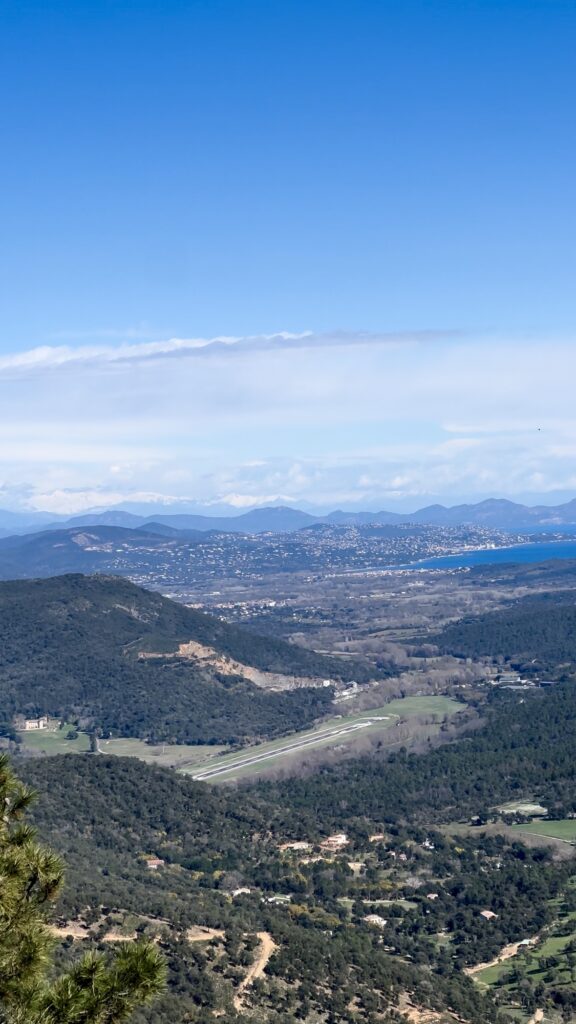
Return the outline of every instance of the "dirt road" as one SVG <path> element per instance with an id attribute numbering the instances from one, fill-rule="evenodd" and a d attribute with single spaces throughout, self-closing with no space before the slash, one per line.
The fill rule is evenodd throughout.
<path id="1" fill-rule="evenodd" d="M 472 978 L 486 969 L 497 965 L 517 955 L 520 949 L 528 948 L 525 942 L 517 942 L 506 945 L 492 961 L 481 963 L 471 967 L 464 968 L 464 973 Z M 539 938 L 539 936 L 534 936 L 529 941 L 529 945 L 533 946 Z"/>
<path id="2" fill-rule="evenodd" d="M 259 977 L 263 974 L 267 965 L 277 946 L 269 933 L 265 932 L 258 932 L 258 937 L 260 941 L 260 948 L 256 958 L 240 985 L 234 998 L 234 1006 L 236 1010 L 240 1010 L 242 1006 L 243 996 L 250 985 Z"/>

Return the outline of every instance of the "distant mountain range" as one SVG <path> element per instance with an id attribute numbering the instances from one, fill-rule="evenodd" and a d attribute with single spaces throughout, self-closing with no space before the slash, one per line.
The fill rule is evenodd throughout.
<path id="1" fill-rule="evenodd" d="M 95 512 L 69 518 L 52 516 L 48 513 L 20 513 L 0 510 L 0 536 L 7 537 L 13 535 L 86 526 L 106 526 L 136 529 L 144 527 L 157 533 L 175 531 L 211 531 L 256 534 L 269 532 L 280 533 L 292 532 L 315 524 L 360 526 L 369 524 L 394 525 L 410 523 L 443 526 L 471 525 L 499 529 L 532 532 L 571 529 L 576 530 L 576 499 L 556 506 L 527 506 L 504 499 L 488 499 L 475 504 L 462 504 L 450 507 L 438 504 L 425 507 L 412 513 L 402 514 L 387 511 L 371 512 L 349 512 L 338 510 L 321 517 L 295 508 L 275 506 L 255 509 L 238 515 L 216 516 L 197 514 L 155 514 L 151 516 L 140 515 L 120 509 Z"/>

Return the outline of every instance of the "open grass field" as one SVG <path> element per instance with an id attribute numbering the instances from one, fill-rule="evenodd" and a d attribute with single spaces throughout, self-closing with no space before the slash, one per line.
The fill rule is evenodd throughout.
<path id="1" fill-rule="evenodd" d="M 512 826 L 515 831 L 536 835 L 551 837 L 565 842 L 576 843 L 576 819 L 563 819 L 556 821 L 533 821 L 526 824 L 516 825 Z"/>
<path id="2" fill-rule="evenodd" d="M 381 713 L 397 714 L 402 717 L 425 716 L 433 716 L 440 718 L 446 715 L 450 716 L 463 709 L 464 705 L 447 696 L 413 696 L 391 701 L 377 712 L 369 713 Z"/>
<path id="3" fill-rule="evenodd" d="M 534 936 L 528 945 L 514 944 L 503 949 L 499 960 L 474 973 L 474 981 L 482 988 L 497 987 L 504 1011 L 510 1014 L 513 1007 L 506 1003 L 508 994 L 512 995 L 513 988 L 506 978 L 518 967 L 533 986 L 537 986 L 549 974 L 551 957 L 555 958 L 553 973 L 557 985 L 568 990 L 573 990 L 576 977 L 573 955 L 571 951 L 576 940 L 576 911 L 570 909 L 572 903 L 566 903 L 560 898 L 549 901 L 557 916 L 554 924 L 544 929 L 544 933 L 539 936 Z M 542 1019 L 542 1024 L 559 1024 L 563 1018 L 554 1010 L 548 1009 Z M 517 1018 L 527 1024 L 535 1019 L 525 1015 Z M 572 889 L 576 882 L 574 878 L 568 885 Z"/>
<path id="4" fill-rule="evenodd" d="M 226 748 L 221 746 L 209 745 L 149 745 L 143 740 L 125 738 L 121 739 L 99 740 L 100 753 L 135 757 L 147 762 L 167 767 L 181 767 L 192 761 L 196 764 L 202 763 L 205 759 L 213 757 Z M 75 727 L 67 724 L 61 728 L 26 732 L 19 732 L 24 746 L 37 753 L 52 755 L 67 753 L 85 753 L 90 749 L 89 737 L 80 731 L 74 740 L 66 739 L 68 732 Z"/>
<path id="5" fill-rule="evenodd" d="M 541 965 L 550 957 L 558 957 L 561 962 L 555 971 L 558 980 L 566 983 L 571 980 L 569 965 L 564 954 L 567 946 L 575 939 L 574 935 L 563 936 L 552 935 L 534 946 L 521 947 L 517 955 L 487 968 L 475 975 L 475 982 L 487 987 L 495 985 L 520 962 L 524 962 L 528 955 L 527 965 L 527 974 L 536 985 L 542 978 L 548 969 Z"/>
<path id="6" fill-rule="evenodd" d="M 75 739 L 66 739 L 67 735 L 74 727 L 66 723 L 62 728 L 33 731 L 23 731 L 19 733 L 24 747 L 36 752 L 51 755 L 66 753 L 81 753 L 89 750 L 89 737 L 83 733 L 79 733 Z"/>
<path id="7" fill-rule="evenodd" d="M 462 704 L 447 697 L 424 696 L 395 700 L 381 707 L 349 714 L 340 714 L 324 721 L 315 728 L 273 741 L 256 745 L 235 753 L 195 762 L 179 769 L 198 779 L 216 782 L 253 777 L 266 771 L 274 764 L 282 762 L 286 765 L 295 764 L 312 749 L 348 745 L 361 736 L 390 733 L 390 746 L 394 745 L 394 729 L 401 722 L 422 716 L 435 717 L 437 724 L 446 716 L 454 715 L 462 709 Z M 430 727 L 431 734 L 436 729 L 433 723 Z M 405 734 L 399 742 L 405 742 Z"/>
<path id="8" fill-rule="evenodd" d="M 150 763 L 165 767 L 182 768 L 188 764 L 193 763 L 197 765 L 225 750 L 224 746 L 210 745 L 199 745 L 171 744 L 151 745 L 142 740 L 129 738 L 100 740 L 99 745 L 101 752 L 105 754 L 134 757 Z"/>
<path id="9" fill-rule="evenodd" d="M 522 951 L 517 956 L 486 968 L 475 975 L 475 981 L 482 986 L 489 987 L 497 984 L 501 978 L 511 971 L 522 955 Z"/>

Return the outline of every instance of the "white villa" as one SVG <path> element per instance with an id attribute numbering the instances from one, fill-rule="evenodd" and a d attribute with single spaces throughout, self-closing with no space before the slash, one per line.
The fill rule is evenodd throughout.
<path id="1" fill-rule="evenodd" d="M 44 730 L 48 728 L 48 716 L 43 716 L 33 719 L 24 719 L 24 731 Z"/>

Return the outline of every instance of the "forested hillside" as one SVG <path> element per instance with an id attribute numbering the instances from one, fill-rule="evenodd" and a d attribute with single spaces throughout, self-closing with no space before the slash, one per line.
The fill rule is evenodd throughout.
<path id="1" fill-rule="evenodd" d="M 226 742 L 277 735 L 303 726 L 322 715 L 332 698 L 330 689 L 304 687 L 288 693 L 269 693 L 236 674 L 225 673 L 199 659 L 174 657 L 180 644 L 192 641 L 214 648 L 217 653 L 258 669 L 304 677 L 334 677 L 351 667 L 277 639 L 259 636 L 173 602 L 116 577 L 63 576 L 45 580 L 0 583 L 0 697 L 6 730 L 15 714 L 48 714 L 81 722 L 107 733 L 180 742 Z M 153 653 L 160 656 L 149 658 L 141 656 Z"/>
<path id="2" fill-rule="evenodd" d="M 518 669 L 542 677 L 549 674 L 561 679 L 573 678 L 576 661 L 576 604 L 565 596 L 550 595 L 521 601 L 513 607 L 477 616 L 470 616 L 448 626 L 439 634 L 437 642 L 442 651 L 463 657 L 505 657 Z"/>
<path id="3" fill-rule="evenodd" d="M 320 769 L 308 777 L 277 783 L 261 783 L 272 802 L 297 808 L 302 817 L 302 828 L 306 829 L 313 819 L 317 827 L 332 828 L 340 819 L 342 806 L 350 808 L 349 814 L 385 823 L 403 821 L 406 816 L 415 821 L 438 823 L 482 814 L 498 802 L 515 797 L 536 797 L 559 818 L 576 812 L 576 760 L 574 756 L 574 737 L 576 733 L 576 687 L 568 682 L 548 690 L 495 692 L 484 712 L 488 721 L 483 729 L 456 743 L 438 748 L 422 756 L 399 751 L 386 761 L 365 757 Z"/>
<path id="4" fill-rule="evenodd" d="M 461 972 L 461 967 L 495 953 L 501 944 L 547 922 L 546 899 L 558 894 L 567 877 L 565 868 L 556 869 L 542 852 L 530 854 L 499 839 L 485 843 L 463 839 L 457 846 L 432 830 L 424 832 L 407 825 L 389 832 L 383 848 L 375 848 L 367 838 L 372 819 L 340 810 L 339 825 L 350 829 L 351 846 L 343 855 L 301 859 L 282 850 L 282 840 L 301 829 L 301 811 L 286 792 L 284 805 L 270 804 L 263 789 L 217 790 L 132 761 L 86 755 L 78 758 L 61 757 L 28 763 L 24 775 L 40 792 L 34 815 L 41 834 L 64 855 L 68 866 L 68 887 L 56 910 L 65 936 L 80 921 L 95 943 L 123 919 L 146 934 L 158 933 L 171 968 L 169 993 L 152 1009 L 137 1016 L 137 1022 L 201 1021 L 211 1009 L 235 1020 L 232 997 L 255 954 L 256 936 L 265 932 L 276 946 L 265 973 L 241 1008 L 251 1019 L 280 1024 L 288 1018 L 313 1021 L 319 1012 L 336 1021 L 348 1020 L 347 1007 L 354 1001 L 357 1024 L 398 1021 L 392 1009 L 409 997 L 415 1005 L 454 1010 L 461 1020 L 484 1024 L 497 1020 L 497 1010 Z M 388 896 L 386 942 L 367 919 L 372 901 Z M 434 908 L 409 878 L 419 876 L 424 886 L 432 876 L 445 894 Z M 485 904 L 499 906 L 498 926 L 488 929 L 479 912 Z M 196 945 L 190 928 L 212 928 L 212 942 Z M 435 933 L 447 928 L 454 941 L 444 953 L 435 944 Z M 307 839 L 314 847 L 326 832 L 312 824 Z M 150 854 L 159 858 L 162 866 L 151 872 L 145 862 Z M 391 858 L 402 854 L 408 867 L 398 869 Z M 425 835 L 435 841 L 431 850 L 421 850 Z M 66 956 L 78 955 L 78 944 L 68 943 Z M 363 866 L 360 874 L 349 867 L 351 858 Z M 284 894 L 284 904 L 268 903 L 278 893 Z"/>
<path id="5" fill-rule="evenodd" d="M 322 768 L 309 776 L 234 788 L 215 788 L 133 760 L 91 754 L 20 762 L 19 769 L 40 793 L 33 815 L 42 835 L 67 858 L 69 884 L 57 910 L 64 940 L 61 963 L 122 933 L 155 935 L 169 962 L 170 987 L 154 1008 L 137 1013 L 134 1024 L 199 1024 L 216 1010 L 225 1024 L 245 1014 L 253 1023 L 284 1024 L 289 1020 L 397 1024 L 403 1007 L 427 1008 L 467 1024 L 505 1024 L 497 999 L 467 978 L 465 968 L 490 961 L 508 944 L 543 935 L 571 941 L 576 903 L 573 861 L 554 862 L 546 849 L 526 849 L 518 832 L 486 835 L 473 825 L 489 821 L 497 805 L 520 798 L 541 802 L 552 817 L 571 819 L 576 810 L 575 782 L 576 687 L 568 681 L 548 690 L 490 691 L 481 730 L 421 755 L 385 751 Z M 65 654 L 60 686 L 89 685 L 88 665 L 98 666 L 100 693 L 112 693 L 106 672 L 134 696 L 134 704 L 145 713 L 145 696 L 139 706 L 135 673 L 150 669 L 160 688 L 156 705 L 170 713 L 165 680 L 194 669 L 171 657 L 195 621 L 200 642 L 214 646 L 221 635 L 235 654 L 236 630 L 120 581 L 76 578 L 12 585 L 12 606 L 5 602 L 3 619 L 22 631 L 17 618 L 35 611 L 41 631 L 31 639 L 31 679 L 47 648 L 53 658 L 60 642 Z M 551 970 L 537 986 L 518 975 L 501 999 L 531 1013 L 542 1004 L 576 1010 L 572 987 Z M 264 942 L 268 951 L 265 970 L 240 999 L 241 985 Z M 213 692 L 250 685 L 227 677 L 225 681 L 202 680 Z M 24 672 L 15 643 L 4 645 L 5 664 Z M 335 852 L 320 844 L 334 833 L 346 833 L 346 846 Z M 307 844 L 303 853 L 285 848 L 293 840 Z M 68 643 L 68 629 L 77 639 L 80 650 Z"/>
<path id="6" fill-rule="evenodd" d="M 565 814 L 575 806 L 573 740 L 576 723 L 576 698 L 568 685 L 520 704 L 518 695 L 496 696 L 485 729 L 475 736 L 420 756 L 368 757 L 320 771 L 311 778 L 220 790 L 132 760 L 87 755 L 34 760 L 20 767 L 40 794 L 33 814 L 42 836 L 66 856 L 69 886 L 57 910 L 63 922 L 80 923 L 87 936 L 80 945 L 97 943 L 119 925 L 158 935 L 170 965 L 170 989 L 155 1008 L 136 1017 L 137 1024 L 174 1024 L 204 1020 L 207 1012 L 218 1009 L 226 1021 L 235 1019 L 233 995 L 255 957 L 260 933 L 270 936 L 274 949 L 265 972 L 241 1006 L 250 1019 L 282 1024 L 287 1018 L 311 1022 L 324 1013 L 335 1022 L 349 1019 L 348 1007 L 354 1003 L 357 1024 L 398 1020 L 393 1009 L 405 1003 L 453 1012 L 460 1021 L 485 1024 L 508 1019 L 463 973 L 463 967 L 492 959 L 504 945 L 551 928 L 561 907 L 568 918 L 576 911 L 572 861 L 554 863 L 545 851 L 472 829 L 455 837 L 438 827 L 444 822 L 485 818 L 497 801 L 528 794 L 549 802 L 550 810 Z M 349 845 L 341 853 L 326 853 L 318 844 L 330 833 L 343 831 Z M 570 989 L 547 982 L 546 997 L 570 1005 Z M 540 997 L 531 987 L 517 990 L 526 1009 L 536 1006 Z M 306 853 L 287 852 L 282 844 L 296 838 L 309 844 Z M 211 928 L 211 940 L 197 943 L 191 927 Z M 77 956 L 79 943 L 68 941 L 62 957 Z M 151 872 L 146 858 L 158 857 L 160 866 Z M 385 925 L 369 923 L 373 912 Z"/>

